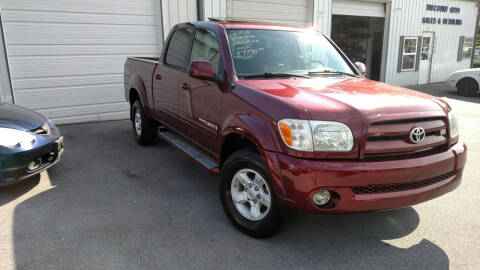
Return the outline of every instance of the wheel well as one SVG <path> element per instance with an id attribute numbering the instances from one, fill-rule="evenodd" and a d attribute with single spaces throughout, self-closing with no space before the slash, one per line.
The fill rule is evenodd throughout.
<path id="1" fill-rule="evenodd" d="M 131 114 L 132 112 L 132 107 L 136 100 L 140 100 L 140 98 L 136 90 L 137 89 L 131 88 L 129 94 L 130 110 L 130 119 L 133 120 L 133 115 Z"/>
<path id="2" fill-rule="evenodd" d="M 237 151 L 244 148 L 251 147 L 257 149 L 257 146 L 252 142 L 243 136 L 239 134 L 233 133 L 230 134 L 226 136 L 228 137 L 224 140 L 222 147 L 221 158 L 221 166 L 225 160 L 232 154 Z"/>

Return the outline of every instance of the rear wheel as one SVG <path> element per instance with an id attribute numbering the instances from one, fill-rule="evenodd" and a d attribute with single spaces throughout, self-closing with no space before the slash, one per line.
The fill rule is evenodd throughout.
<path id="1" fill-rule="evenodd" d="M 136 100 L 132 107 L 132 123 L 135 140 L 142 145 L 147 145 L 151 144 L 156 141 L 157 135 L 157 124 L 146 116 L 143 111 L 143 108 L 139 100 Z"/>
<path id="2" fill-rule="evenodd" d="M 474 79 L 470 78 L 464 78 L 458 82 L 457 87 L 458 93 L 463 96 L 467 96 L 470 97 L 478 95 L 479 87 L 477 83 Z"/>
<path id="3" fill-rule="evenodd" d="M 263 238 L 271 236 L 275 234 L 281 226 L 290 211 L 281 207 L 278 203 L 269 179 L 266 168 L 259 154 L 253 149 L 248 148 L 237 151 L 227 159 L 222 167 L 219 192 L 222 205 L 226 214 L 234 225 L 241 231 L 255 238 Z"/>

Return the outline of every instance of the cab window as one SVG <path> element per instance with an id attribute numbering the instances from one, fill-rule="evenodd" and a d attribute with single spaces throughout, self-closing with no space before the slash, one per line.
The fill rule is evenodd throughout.
<path id="1" fill-rule="evenodd" d="M 221 74 L 221 66 L 219 45 L 215 34 L 210 31 L 203 29 L 198 29 L 195 34 L 190 59 L 190 61 L 201 60 L 210 61 L 216 69 L 216 74 Z"/>
<path id="2" fill-rule="evenodd" d="M 165 63 L 170 66 L 182 70 L 186 70 L 188 51 L 191 39 L 192 31 L 193 30 L 185 28 L 183 29 L 179 29 L 174 32 L 169 42 L 165 59 Z"/>

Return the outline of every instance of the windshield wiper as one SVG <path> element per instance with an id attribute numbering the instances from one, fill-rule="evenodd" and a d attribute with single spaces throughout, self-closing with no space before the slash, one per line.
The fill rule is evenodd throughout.
<path id="1" fill-rule="evenodd" d="M 349 76 L 354 77 L 361 77 L 358 75 L 354 74 L 340 71 L 336 70 L 335 70 L 325 69 L 327 70 L 313 71 L 308 72 L 308 75 L 325 74 L 336 74 Z"/>
<path id="2" fill-rule="evenodd" d="M 242 75 L 238 77 L 247 78 L 258 78 L 262 77 L 267 78 L 289 77 L 294 77 L 311 78 L 310 76 L 306 75 L 290 73 L 275 73 L 268 72 L 264 73 L 256 74 Z"/>

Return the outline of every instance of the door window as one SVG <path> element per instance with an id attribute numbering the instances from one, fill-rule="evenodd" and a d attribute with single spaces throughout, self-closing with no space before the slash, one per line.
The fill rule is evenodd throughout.
<path id="1" fill-rule="evenodd" d="M 195 34 L 190 59 L 190 61 L 197 60 L 201 60 L 210 61 L 216 69 L 216 74 L 221 74 L 220 69 L 221 66 L 220 61 L 220 54 L 219 45 L 216 38 L 215 34 L 207 30 L 203 29 L 198 29 Z"/>
<path id="2" fill-rule="evenodd" d="M 427 60 L 429 59 L 430 45 L 430 37 L 423 37 L 422 40 L 421 56 L 420 60 Z"/>
<path id="3" fill-rule="evenodd" d="M 170 66 L 184 70 L 186 70 L 188 51 L 191 39 L 191 35 L 192 31 L 191 29 L 177 29 L 173 34 L 171 38 L 168 46 L 166 55 L 165 59 L 165 63 Z"/>

